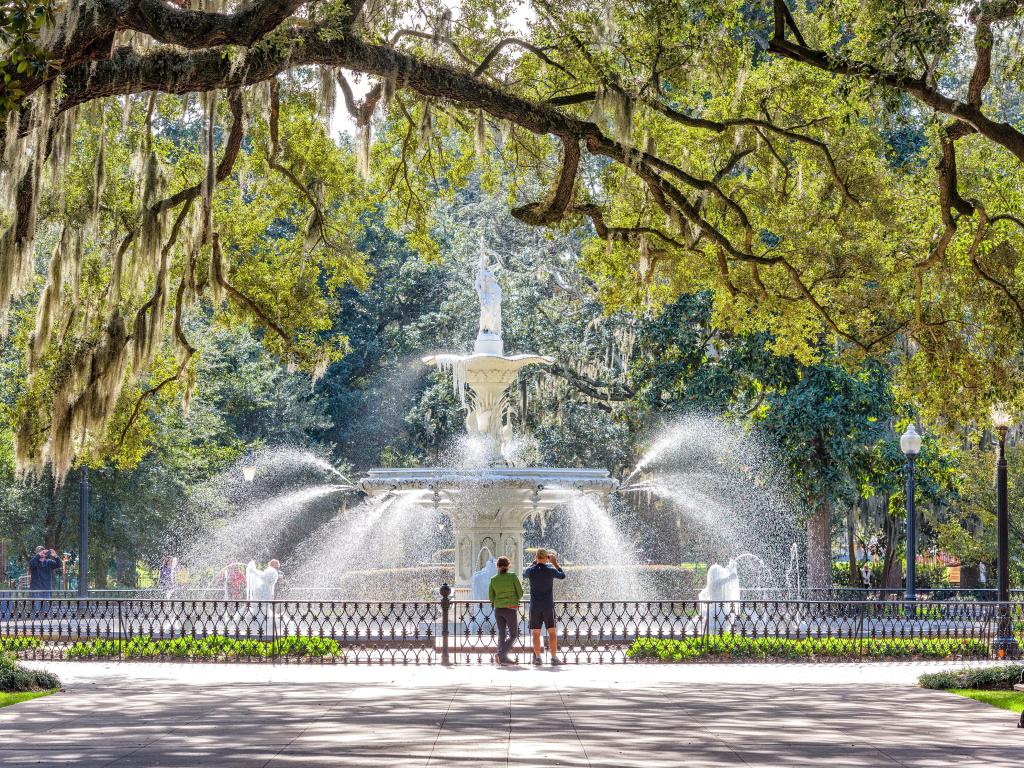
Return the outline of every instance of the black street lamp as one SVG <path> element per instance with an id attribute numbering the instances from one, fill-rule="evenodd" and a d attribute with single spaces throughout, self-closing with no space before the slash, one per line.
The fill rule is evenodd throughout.
<path id="1" fill-rule="evenodd" d="M 84 464 L 81 468 L 80 487 L 80 527 L 78 595 L 79 599 L 87 599 L 89 595 L 88 582 L 88 530 L 89 498 L 88 467 Z"/>
<path id="2" fill-rule="evenodd" d="M 1000 656 L 1015 656 L 1018 651 L 1018 644 L 1014 635 L 1009 609 L 1009 525 L 1008 502 L 1008 474 L 1005 453 L 1005 440 L 1013 417 L 1003 404 L 997 404 L 992 407 L 991 417 L 998 436 L 998 455 L 996 467 L 997 511 L 997 599 L 999 603 L 996 649 Z"/>
<path id="3" fill-rule="evenodd" d="M 914 481 L 914 472 L 915 460 L 921 449 L 922 439 L 916 430 L 915 425 L 911 423 L 900 438 L 900 446 L 907 459 L 907 471 L 905 491 L 906 503 L 906 566 L 905 599 L 908 603 L 916 601 L 916 531 L 914 501 L 915 486 Z"/>

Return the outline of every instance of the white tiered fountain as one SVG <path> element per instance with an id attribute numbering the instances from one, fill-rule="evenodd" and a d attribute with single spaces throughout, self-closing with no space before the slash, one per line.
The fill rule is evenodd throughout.
<path id="1" fill-rule="evenodd" d="M 501 325 L 502 292 L 494 272 L 498 265 L 492 262 L 481 238 L 481 254 L 475 285 L 480 301 L 480 324 L 472 355 L 440 354 L 423 358 L 424 362 L 452 371 L 454 385 L 467 414 L 465 422 L 468 434 L 482 446 L 485 459 L 477 467 L 372 469 L 357 484 L 369 496 L 412 494 L 444 511 L 453 522 L 455 550 L 455 597 L 464 598 L 470 596 L 473 573 L 483 568 L 490 556 L 508 555 L 516 571 L 523 566 L 524 550 L 523 526 L 527 520 L 541 518 L 549 510 L 579 494 L 595 494 L 605 497 L 619 485 L 606 470 L 510 466 L 508 449 L 513 437 L 507 391 L 517 381 L 519 369 L 531 364 L 550 365 L 554 359 L 536 354 L 505 355 Z"/>

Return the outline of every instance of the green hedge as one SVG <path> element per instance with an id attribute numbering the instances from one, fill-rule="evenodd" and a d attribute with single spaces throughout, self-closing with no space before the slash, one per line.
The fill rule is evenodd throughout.
<path id="1" fill-rule="evenodd" d="M 164 657 L 195 659 L 240 658 L 265 658 L 273 656 L 306 657 L 336 656 L 341 653 L 341 646 L 334 639 L 315 637 L 289 637 L 271 641 L 236 639 L 222 636 L 188 637 L 155 640 L 148 636 L 138 636 L 126 641 L 97 639 L 77 642 L 68 648 L 66 656 L 70 659 L 105 658 L 118 657 L 129 659 Z"/>
<path id="2" fill-rule="evenodd" d="M 45 671 L 28 668 L 18 663 L 16 657 L 7 653 L 0 653 L 0 691 L 7 692 L 22 692 L 44 690 L 51 690 L 60 687 L 60 680 L 54 675 Z"/>
<path id="3" fill-rule="evenodd" d="M 629 659 L 671 662 L 680 662 L 711 657 L 727 657 L 737 659 L 788 659 L 828 657 L 849 658 L 867 657 L 876 658 L 919 658 L 942 659 L 952 657 L 987 657 L 989 650 L 984 641 L 972 639 L 908 638 L 879 639 L 813 638 L 796 639 L 767 637 L 763 638 L 746 637 L 730 634 L 678 639 L 637 638 L 627 652 Z"/>
<path id="4" fill-rule="evenodd" d="M 32 637 L 6 637 L 0 639 L 0 653 L 11 652 L 33 649 L 39 647 L 42 641 L 40 639 Z"/>
<path id="5" fill-rule="evenodd" d="M 937 589 L 950 588 L 949 573 L 948 566 L 930 563 L 917 563 L 915 571 L 915 585 L 920 589 Z M 832 582 L 835 587 L 843 587 L 848 586 L 856 588 L 864 587 L 860 574 L 864 561 L 857 562 L 857 576 L 853 584 L 849 584 L 849 562 L 832 561 Z M 878 562 L 868 562 L 870 573 L 871 588 L 879 588 L 885 563 L 880 559 Z M 901 575 L 906 563 L 901 559 Z M 902 588 L 902 574 L 897 589 Z"/>
<path id="6" fill-rule="evenodd" d="M 1020 681 L 1024 672 L 1024 664 L 1009 665 L 945 671 L 921 675 L 918 680 L 919 685 L 924 688 L 940 690 L 959 689 L 1011 690 L 1014 684 Z"/>

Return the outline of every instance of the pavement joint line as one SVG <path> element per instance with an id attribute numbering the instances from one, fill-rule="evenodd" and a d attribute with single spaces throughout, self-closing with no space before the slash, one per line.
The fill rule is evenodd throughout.
<path id="1" fill-rule="evenodd" d="M 744 765 L 750 765 L 736 749 L 723 738 L 708 727 L 676 700 L 668 696 L 663 685 L 657 685 L 652 688 L 659 695 L 668 702 L 669 706 L 680 711 L 686 717 L 696 724 L 697 728 L 709 736 L 715 741 L 727 749 Z"/>
<path id="2" fill-rule="evenodd" d="M 357 685 L 353 685 L 333 704 L 327 707 L 321 715 L 313 720 L 306 723 L 305 727 L 286 744 L 264 763 L 262 764 L 262 768 L 266 768 L 270 763 L 285 752 L 293 743 L 304 735 L 309 729 L 329 715 L 333 711 L 348 701 L 354 694 L 358 687 Z"/>
<path id="3" fill-rule="evenodd" d="M 877 746 L 872 745 L 872 748 L 879 753 L 885 756 L 889 760 L 902 768 L 907 768 L 908 764 L 894 757 L 887 752 L 883 749 Z"/>
<path id="4" fill-rule="evenodd" d="M 506 755 L 505 762 L 506 768 L 509 768 L 510 762 L 510 757 L 513 735 L 513 690 L 511 681 L 508 686 L 508 738 L 506 744 Z"/>
<path id="5" fill-rule="evenodd" d="M 592 768 L 592 764 L 588 753 L 577 728 L 571 712 L 565 701 L 563 694 L 557 683 L 553 681 L 553 685 L 558 695 L 564 709 L 569 719 L 570 724 L 576 737 L 584 756 L 588 768 Z"/>
<path id="6" fill-rule="evenodd" d="M 455 689 L 446 709 L 445 713 L 439 726 L 425 764 L 426 768 L 428 768 L 437 744 L 439 740 L 452 705 L 455 700 L 462 685 L 458 684 Z"/>
<path id="7" fill-rule="evenodd" d="M 144 742 L 142 745 L 114 758 L 103 764 L 104 768 L 124 759 L 128 759 L 133 755 L 162 739 L 171 735 L 177 728 L 171 727 L 168 731 L 159 736 L 156 736 Z M 218 709 L 218 704 L 212 702 L 210 707 L 195 715 L 196 716 L 185 721 L 184 726 L 204 718 L 210 713 Z"/>

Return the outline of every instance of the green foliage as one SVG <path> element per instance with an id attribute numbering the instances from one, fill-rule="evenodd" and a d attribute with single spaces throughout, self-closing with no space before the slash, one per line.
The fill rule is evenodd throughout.
<path id="1" fill-rule="evenodd" d="M 678 639 L 637 638 L 627 652 L 627 658 L 640 661 L 682 662 L 706 658 L 751 659 L 803 659 L 826 658 L 844 659 L 867 658 L 890 659 L 940 659 L 988 656 L 988 646 L 984 641 L 973 639 L 919 638 L 893 638 L 889 639 L 869 638 L 814 638 L 796 639 L 768 637 L 762 638 L 748 637 L 728 634 Z"/>
<path id="2" fill-rule="evenodd" d="M 60 682 L 57 676 L 43 670 L 30 669 L 19 663 L 13 654 L 2 651 L 0 655 L 0 691 L 9 692 L 23 692 L 55 689 L 60 687 Z"/>
<path id="3" fill-rule="evenodd" d="M 39 36 L 43 27 L 53 22 L 53 0 L 6 0 L 0 7 L 0 88 L 0 122 L 5 121 L 8 113 L 19 106 L 25 94 L 25 81 L 45 76 L 48 64 L 48 58 L 45 49 L 40 45 Z"/>
<path id="4" fill-rule="evenodd" d="M 808 499 L 827 498 L 835 502 L 853 503 L 858 497 L 858 474 L 869 452 L 892 433 L 890 423 L 894 407 L 890 384 L 884 367 L 872 363 L 851 373 L 838 365 L 825 363 L 801 369 L 797 379 L 790 387 L 769 394 L 767 408 L 760 422 L 761 428 L 781 449 L 793 478 Z"/>
<path id="5" fill-rule="evenodd" d="M 1016 691 L 959 689 L 951 689 L 952 693 L 963 696 L 1006 710 L 1019 713 L 1024 711 L 1024 694 Z"/>
<path id="6" fill-rule="evenodd" d="M 0 653 L 16 653 L 19 651 L 29 650 L 40 647 L 42 642 L 39 638 L 29 637 L 0 637 Z"/>
<path id="7" fill-rule="evenodd" d="M 54 691 L 31 691 L 27 692 L 9 693 L 0 692 L 0 708 L 48 695 Z"/>
<path id="8" fill-rule="evenodd" d="M 996 533 L 996 496 L 994 479 L 996 456 L 995 450 L 968 450 L 960 452 L 959 461 L 959 493 L 937 527 L 938 547 L 960 558 L 965 565 L 976 565 L 984 561 L 989 567 L 989 573 L 994 575 L 997 556 Z M 1010 563 L 1012 586 L 1024 583 L 1024 491 L 1024 449 L 1019 445 L 1009 445 L 1006 451 L 1008 467 L 1008 498 L 1010 521 L 1011 554 Z"/>
<path id="9" fill-rule="evenodd" d="M 915 582 L 917 587 L 923 589 L 938 589 L 950 587 L 948 567 L 940 564 L 930 563 L 916 563 Z M 858 574 L 855 583 L 847 584 L 849 577 L 849 565 L 845 562 L 832 561 L 832 579 L 834 585 L 845 585 L 859 588 L 864 586 L 859 572 L 864 563 L 858 564 Z M 868 561 L 870 572 L 870 587 L 881 587 L 881 579 L 884 566 L 883 561 L 875 562 Z"/>
<path id="10" fill-rule="evenodd" d="M 1021 681 L 1024 673 L 1024 664 L 1011 664 L 1013 665 L 992 666 L 960 669 L 923 674 L 917 679 L 920 687 L 939 690 L 966 689 L 995 690 L 1012 689 L 1013 685 Z"/>
<path id="11" fill-rule="evenodd" d="M 67 659 L 86 659 L 119 658 L 128 659 L 171 658 L 215 661 L 229 659 L 284 657 L 307 658 L 337 657 L 341 655 L 341 646 L 331 638 L 296 636 L 270 641 L 243 639 L 215 635 L 203 637 L 188 636 L 170 639 L 154 639 L 149 636 L 135 636 L 128 640 L 111 640 L 99 639 L 75 642 L 66 650 Z"/>

